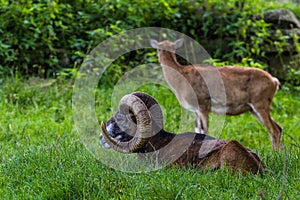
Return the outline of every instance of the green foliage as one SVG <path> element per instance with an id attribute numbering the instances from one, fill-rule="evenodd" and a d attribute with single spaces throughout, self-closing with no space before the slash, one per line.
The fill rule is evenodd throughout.
<path id="1" fill-rule="evenodd" d="M 15 74 L 20 72 L 24 75 L 36 74 L 42 76 L 72 76 L 73 72 L 63 68 L 78 68 L 87 54 L 102 41 L 125 30 L 143 27 L 160 27 L 169 28 L 184 33 L 200 42 L 203 46 L 209 50 L 213 58 L 232 63 L 245 63 L 245 60 L 257 63 L 262 68 L 267 69 L 265 53 L 261 46 L 270 41 L 269 25 L 259 18 L 265 10 L 283 7 L 290 8 L 299 16 L 299 7 L 289 3 L 283 4 L 273 0 L 266 1 L 260 0 L 230 0 L 226 1 L 212 0 L 200 0 L 192 2 L 188 0 L 157 0 L 153 1 L 135 0 L 80 0 L 76 1 L 64 0 L 60 1 L 56 0 L 18 1 L 0 0 L 0 7 L 0 75 Z M 136 51 L 115 63 L 121 67 L 121 72 L 126 71 L 144 62 L 144 55 L 152 51 Z M 206 43 L 218 38 L 221 41 L 216 44 Z M 277 42 L 276 47 L 280 50 L 283 46 L 282 42 Z M 294 38 L 294 42 L 298 44 L 299 38 Z M 116 82 L 107 80 L 106 83 Z"/>
<path id="2" fill-rule="evenodd" d="M 289 68 L 289 71 L 287 75 L 286 80 L 287 81 L 286 86 L 290 88 L 294 91 L 296 91 L 300 92 L 300 70 L 296 70 L 292 68 Z"/>
<path id="3" fill-rule="evenodd" d="M 43 75 L 50 75 L 63 67 L 69 67 L 76 63 L 81 63 L 83 58 L 92 48 L 105 39 L 124 30 L 146 26 L 160 26 L 165 27 L 169 26 L 171 21 L 174 27 L 178 27 L 184 22 L 185 18 L 181 17 L 180 9 L 187 15 L 192 12 L 193 7 L 185 1 L 153 1 L 146 3 L 143 1 L 120 1 L 116 0 L 76 1 L 41 0 L 37 1 L 21 1 L 13 2 L 6 0 L 0 1 L 0 31 L 2 35 L 0 39 L 0 47 L 1 73 L 12 73 L 19 71 L 25 74 L 37 73 Z"/>
<path id="4" fill-rule="evenodd" d="M 232 63 L 240 62 L 243 59 L 254 59 L 258 62 L 262 61 L 265 55 L 261 48 L 264 43 L 269 40 L 270 35 L 269 30 L 270 25 L 262 19 L 259 19 L 262 14 L 264 6 L 260 6 L 258 1 L 239 1 L 231 0 L 229 1 L 208 1 L 205 11 L 202 16 L 202 30 L 204 34 L 204 37 L 213 40 L 217 38 L 221 40 L 219 43 L 220 50 L 213 53 L 212 57 L 228 61 Z"/>
<path id="5" fill-rule="evenodd" d="M 38 3 L 33 3 L 33 1 L 19 1 L 12 3 L 8 3 L 4 6 L 2 0 L 1 11 L 1 29 L 3 32 L 3 37 L 1 37 L 1 43 L 5 45 L 0 58 L 4 62 L 1 62 L 2 66 L 16 66 L 20 71 L 29 73 L 34 72 L 44 73 L 45 66 L 51 66 L 58 65 L 59 59 L 57 54 L 65 52 L 59 52 L 59 49 L 67 45 L 63 39 L 64 35 L 63 33 L 67 28 L 64 22 L 65 21 L 72 18 L 72 15 L 67 12 L 68 6 L 66 5 L 57 3 L 57 1 L 46 1 Z"/>

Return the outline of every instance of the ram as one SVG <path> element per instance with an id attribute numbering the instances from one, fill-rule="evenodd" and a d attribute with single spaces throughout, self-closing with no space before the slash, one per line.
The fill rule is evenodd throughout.
<path id="1" fill-rule="evenodd" d="M 174 42 L 166 41 L 158 42 L 152 38 L 149 43 L 152 47 L 157 49 L 158 53 L 159 61 L 162 67 L 164 78 L 176 96 L 182 106 L 196 114 L 196 127 L 195 131 L 201 133 L 208 134 L 208 113 L 212 112 L 225 115 L 238 115 L 247 112 L 251 112 L 268 130 L 270 134 L 273 149 L 281 149 L 281 142 L 282 128 L 270 117 L 270 109 L 273 98 L 279 86 L 279 82 L 277 78 L 273 77 L 267 72 L 256 68 L 228 66 L 226 67 L 216 67 L 204 65 L 181 65 L 177 60 L 175 51 L 183 45 L 183 39 L 179 39 Z M 220 76 L 220 81 L 217 80 Z"/>
<path id="2" fill-rule="evenodd" d="M 192 166 L 198 169 L 217 169 L 226 166 L 230 171 L 235 172 L 240 171 L 244 174 L 248 172 L 255 174 L 264 172 L 264 168 L 262 162 L 256 154 L 236 141 L 232 140 L 231 141 L 221 140 L 202 134 L 190 132 L 179 134 L 175 134 L 168 132 L 163 129 L 163 117 L 160 107 L 154 98 L 147 94 L 139 92 L 136 92 L 125 96 L 121 99 L 117 113 L 106 123 L 102 122 L 101 126 L 102 130 L 102 134 L 100 137 L 100 142 L 104 148 L 112 148 L 119 152 L 125 153 L 152 154 L 146 159 L 151 159 L 170 166 L 175 165 L 181 167 Z"/>

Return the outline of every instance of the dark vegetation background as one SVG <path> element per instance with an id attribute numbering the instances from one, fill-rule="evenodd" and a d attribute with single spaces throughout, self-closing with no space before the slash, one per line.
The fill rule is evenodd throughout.
<path id="1" fill-rule="evenodd" d="M 259 67 L 267 70 L 269 66 L 262 46 L 270 41 L 269 24 L 256 16 L 262 16 L 264 11 L 277 8 L 290 8 L 299 18 L 300 14 L 300 7 L 291 1 L 284 4 L 279 1 L 245 0 L 229 0 L 225 1 L 213 0 L 171 0 L 167 1 L 161 0 L 148 1 L 140 0 L 78 0 L 74 1 L 68 0 L 22 0 L 16 1 L 0 0 L 0 76 L 20 74 L 26 77 L 34 75 L 44 77 L 55 77 L 60 76 L 69 77 L 74 75 L 86 55 L 101 42 L 112 35 L 117 34 L 125 30 L 141 27 L 162 27 L 172 29 L 184 33 L 198 41 L 206 48 L 218 64 L 233 64 L 237 63 L 250 66 Z M 123 56 L 110 73 L 114 73 L 113 77 L 107 76 L 109 80 L 103 82 L 110 84 L 118 79 L 122 73 L 140 63 L 155 60 L 156 54 L 146 53 L 142 51 Z M 285 78 L 290 85 L 300 86 L 299 71 L 293 71 Z M 223 42 L 211 45 L 210 40 L 219 39 Z M 298 37 L 293 41 L 298 45 Z M 286 44 L 282 40 L 282 45 Z"/>

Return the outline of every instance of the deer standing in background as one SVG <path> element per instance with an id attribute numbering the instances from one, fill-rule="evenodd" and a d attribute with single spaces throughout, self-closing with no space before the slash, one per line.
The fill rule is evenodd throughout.
<path id="1" fill-rule="evenodd" d="M 280 84 L 277 78 L 273 77 L 267 72 L 257 68 L 229 66 L 223 67 L 217 67 L 202 65 L 181 65 L 177 60 L 175 51 L 183 45 L 183 39 L 179 39 L 174 42 L 166 41 L 158 42 L 151 38 L 150 43 L 152 47 L 157 49 L 159 61 L 162 67 L 164 78 L 172 90 L 183 107 L 195 113 L 196 117 L 196 132 L 208 134 L 208 113 L 211 112 L 228 115 L 238 115 L 247 112 L 251 112 L 263 125 L 267 127 L 271 137 L 273 149 L 280 149 L 281 143 L 282 128 L 270 117 L 270 109 L 273 97 L 278 89 Z M 215 80 L 219 77 L 214 76 L 219 75 L 223 84 Z M 224 87 L 225 99 L 220 95 Z"/>

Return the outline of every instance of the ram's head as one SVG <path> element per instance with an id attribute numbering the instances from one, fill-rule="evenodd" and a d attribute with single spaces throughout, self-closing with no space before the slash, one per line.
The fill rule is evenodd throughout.
<path id="1" fill-rule="evenodd" d="M 123 97 L 120 101 L 118 111 L 113 117 L 109 119 L 107 123 L 102 123 L 101 127 L 103 133 L 100 137 L 100 141 L 103 147 L 107 148 L 111 147 L 116 150 L 125 153 L 136 152 L 148 142 L 149 138 L 155 135 L 162 130 L 163 124 L 162 112 L 158 104 L 155 99 L 148 95 L 144 93 L 140 92 L 134 92 L 136 93 L 129 94 Z"/>

